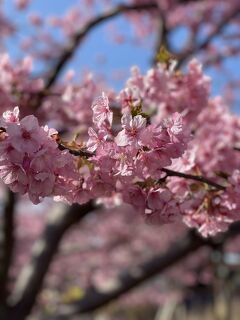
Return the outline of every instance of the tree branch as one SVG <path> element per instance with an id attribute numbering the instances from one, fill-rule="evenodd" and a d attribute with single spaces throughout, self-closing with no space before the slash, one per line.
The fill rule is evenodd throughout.
<path id="1" fill-rule="evenodd" d="M 45 90 L 48 90 L 55 82 L 57 78 L 70 58 L 71 58 L 82 41 L 93 29 L 102 23 L 107 21 L 119 15 L 124 13 L 136 11 L 136 12 L 141 11 L 154 9 L 158 9 L 158 6 L 155 1 L 153 1 L 147 4 L 129 5 L 123 4 L 116 7 L 92 19 L 81 29 L 74 35 L 59 57 L 53 69 L 46 82 Z"/>
<path id="2" fill-rule="evenodd" d="M 82 28 L 74 35 L 57 60 L 54 67 L 49 76 L 46 80 L 46 83 L 44 91 L 48 91 L 53 85 L 66 64 L 73 55 L 80 44 L 85 37 L 96 27 L 102 23 L 107 21 L 121 14 L 134 11 L 138 12 L 152 10 L 157 9 L 161 17 L 162 21 L 162 26 L 160 26 L 161 31 L 160 32 L 162 36 L 159 37 L 158 44 L 159 48 L 160 41 L 161 43 L 163 39 L 163 44 L 166 40 L 167 33 L 166 26 L 164 16 L 161 14 L 160 9 L 155 0 L 148 3 L 138 4 L 132 4 L 128 5 L 124 4 L 119 5 L 112 9 L 98 16 L 93 18 Z M 191 2 L 202 1 L 200 0 L 179 0 L 178 2 L 181 4 L 186 4 Z M 162 38 L 162 40 L 159 39 Z"/>
<path id="3" fill-rule="evenodd" d="M 155 46 L 154 55 L 152 58 L 152 63 L 154 66 L 157 62 L 157 60 L 156 58 L 158 53 L 159 53 L 161 46 L 163 46 L 169 50 L 169 48 L 171 52 L 170 45 L 168 39 L 168 30 L 166 22 L 165 15 L 159 11 L 159 17 L 157 34 L 156 38 L 156 42 Z"/>
<path id="4" fill-rule="evenodd" d="M 12 258 L 14 243 L 14 217 L 15 201 L 16 197 L 13 192 L 8 189 L 7 188 L 6 193 L 4 200 L 3 210 L 1 219 L 0 242 L 0 304 L 4 304 L 8 293 L 7 291 L 8 275 L 11 262 Z"/>
<path id="5" fill-rule="evenodd" d="M 160 255 L 157 255 L 150 260 L 134 268 L 132 268 L 124 274 L 123 274 L 115 281 L 116 285 L 107 291 L 102 291 L 92 288 L 87 290 L 84 297 L 77 302 L 67 306 L 63 306 L 60 310 L 59 314 L 52 318 L 57 320 L 70 319 L 71 316 L 82 313 L 91 312 L 111 302 L 139 285 L 155 276 L 160 274 L 183 259 L 189 254 L 194 252 L 201 247 L 219 242 L 223 242 L 230 238 L 239 235 L 240 229 L 240 222 L 232 225 L 227 232 L 220 235 L 212 239 L 205 239 L 198 236 L 195 232 L 191 231 L 179 241 L 171 245 L 169 249 L 164 253 Z"/>
<path id="6" fill-rule="evenodd" d="M 183 173 L 179 172 L 164 168 L 161 169 L 161 170 L 166 173 L 168 177 L 174 177 L 172 176 L 184 178 L 186 179 L 193 180 L 207 184 L 214 187 L 219 190 L 225 190 L 226 188 L 226 187 L 214 182 L 213 181 L 206 178 L 202 176 L 200 176 L 188 174 Z"/>
<path id="7" fill-rule="evenodd" d="M 188 174 L 176 171 L 175 171 L 165 168 L 160 169 L 168 175 L 165 177 L 172 177 L 174 176 L 196 181 L 204 183 L 209 185 L 219 190 L 224 190 L 227 188 L 203 176 L 195 175 Z M 62 142 L 60 138 L 59 137 L 56 141 L 58 144 L 58 148 L 61 150 L 68 150 L 71 155 L 78 156 L 87 158 L 91 158 L 96 154 L 87 151 L 84 149 L 72 149 Z M 238 151 L 238 148 L 234 146 L 234 150 Z"/>
<path id="8" fill-rule="evenodd" d="M 183 53 L 179 55 L 178 62 L 178 67 L 179 67 L 192 55 L 202 50 L 207 48 L 207 47 L 214 38 L 221 34 L 221 33 L 225 27 L 230 21 L 237 17 L 240 13 L 240 11 L 239 10 L 235 10 L 232 12 L 220 21 L 218 25 L 216 25 L 215 29 L 208 35 L 204 41 L 198 44 L 198 43 L 194 45 Z"/>
<path id="9" fill-rule="evenodd" d="M 11 305 L 7 319 L 11 320 L 14 319 L 20 320 L 24 319 L 30 312 L 35 303 L 36 298 L 42 287 L 43 281 L 52 260 L 58 249 L 60 241 L 65 233 L 70 227 L 78 222 L 90 212 L 92 212 L 95 208 L 92 202 L 80 206 L 76 204 L 70 206 L 68 210 L 66 210 L 66 206 L 54 207 L 55 211 L 49 216 L 49 220 L 41 237 L 35 242 L 30 263 L 24 267 L 19 277 L 13 293 L 9 300 L 9 304 Z"/>

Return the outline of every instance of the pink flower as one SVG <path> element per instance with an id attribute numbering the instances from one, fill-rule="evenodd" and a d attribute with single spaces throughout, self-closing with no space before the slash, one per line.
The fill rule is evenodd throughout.
<path id="1" fill-rule="evenodd" d="M 196 164 L 196 148 L 194 147 L 185 151 L 181 158 L 173 159 L 170 168 L 175 171 L 184 172 L 190 171 Z"/>
<path id="2" fill-rule="evenodd" d="M 9 141 L 9 139 L 4 139 L 6 140 L 1 141 L 0 146 L 0 161 L 5 161 L 6 159 L 9 161 L 19 165 L 23 162 L 24 154 L 13 147 Z"/>
<path id="3" fill-rule="evenodd" d="M 116 142 L 118 146 L 124 146 L 131 145 L 136 147 L 139 145 L 140 141 L 139 142 L 141 132 L 146 126 L 146 119 L 144 118 L 140 115 L 133 117 L 129 114 L 124 114 L 122 117 L 122 124 L 123 130 L 119 132 L 115 139 L 115 143 Z"/>
<path id="4" fill-rule="evenodd" d="M 133 175 L 134 167 L 134 159 L 136 156 L 136 149 L 134 149 L 130 146 L 129 146 L 125 148 L 118 148 L 113 156 L 114 159 L 116 159 L 115 169 L 116 171 L 115 175 L 127 176 L 131 176 Z"/>
<path id="5" fill-rule="evenodd" d="M 162 189 L 160 188 L 156 190 L 150 190 L 147 197 L 147 207 L 148 207 L 145 212 L 145 218 L 147 222 L 164 224 L 165 223 L 171 223 L 179 219 L 180 213 L 180 211 L 175 200 L 174 201 L 173 194 L 167 189 Z"/>
<path id="6" fill-rule="evenodd" d="M 168 143 L 170 142 L 170 138 L 168 133 L 166 129 L 164 129 L 161 125 L 155 126 L 157 125 L 149 125 L 141 131 L 140 137 L 141 143 L 142 145 L 147 147 L 151 149 L 154 148 L 159 148 L 163 147 Z"/>
<path id="7" fill-rule="evenodd" d="M 171 136 L 175 135 L 174 136 L 180 135 L 178 134 L 182 133 L 183 129 L 182 116 L 178 113 L 174 113 L 172 117 L 169 119 L 168 119 L 166 124 L 168 128 L 169 135 Z"/>
<path id="8" fill-rule="evenodd" d="M 172 193 L 169 190 L 165 189 L 156 189 L 158 190 L 153 190 L 148 193 L 147 202 L 149 208 L 153 210 L 161 210 L 164 206 L 166 204 L 170 201 L 172 197 Z"/>
<path id="9" fill-rule="evenodd" d="M 136 160 L 136 165 L 137 169 L 136 170 L 139 174 L 139 175 L 145 177 L 143 178 L 147 178 L 151 177 L 155 179 L 157 179 L 161 178 L 163 174 L 161 170 L 162 168 L 170 165 L 171 163 L 171 159 L 164 149 L 163 150 L 159 149 L 155 149 L 157 150 L 146 152 L 141 152 L 139 155 Z"/>
<path id="10" fill-rule="evenodd" d="M 27 116 L 19 122 L 11 122 L 7 124 L 6 133 L 0 144 L 0 176 L 4 182 L 8 185 L 13 192 L 18 192 L 24 195 L 27 191 L 32 202 L 36 204 L 40 202 L 44 197 L 56 194 L 56 189 L 61 190 L 56 187 L 57 182 L 61 177 L 62 187 L 61 192 L 63 192 L 65 182 L 65 188 L 69 184 L 68 180 L 79 179 L 74 163 L 73 157 L 66 151 L 60 151 L 55 141 L 49 135 L 52 131 L 45 127 L 44 129 L 38 125 L 37 119 L 33 116 Z M 7 117 L 11 117 L 11 113 L 7 113 Z"/>
<path id="11" fill-rule="evenodd" d="M 146 197 L 146 196 L 143 190 L 139 187 L 135 186 L 132 186 L 128 188 L 126 187 L 123 191 L 123 201 L 130 204 L 139 209 L 143 210 L 145 209 Z"/>
<path id="12" fill-rule="evenodd" d="M 99 131 L 97 134 L 94 129 L 90 127 L 88 130 L 89 139 L 88 139 L 87 143 L 87 147 L 89 152 L 94 152 L 101 144 L 104 140 L 104 136 L 105 136 L 103 131 Z"/>
<path id="13" fill-rule="evenodd" d="M 10 140 L 13 147 L 19 151 L 23 152 L 27 152 L 29 154 L 33 153 L 39 149 L 41 145 L 42 129 L 39 127 L 37 119 L 33 116 L 27 116 L 20 121 L 19 125 L 14 123 L 10 123 L 7 128 L 7 133 L 11 138 Z"/>
<path id="14" fill-rule="evenodd" d="M 17 192 L 21 194 L 23 194 L 27 191 L 28 185 L 28 178 L 26 174 L 20 166 L 14 164 L 8 163 L 6 160 L 5 164 L 3 161 L 0 165 L 0 177 L 3 181 L 6 184 L 15 192 Z"/>
<path id="15" fill-rule="evenodd" d="M 121 104 L 124 109 L 127 109 L 128 112 L 130 112 L 132 107 L 136 107 L 136 106 L 140 105 L 141 101 L 140 92 L 138 88 L 133 86 L 134 87 L 127 88 L 121 91 L 119 95 L 119 99 Z"/>
<path id="16" fill-rule="evenodd" d="M 41 172 L 30 176 L 29 187 L 29 197 L 31 201 L 35 204 L 39 203 L 41 199 L 39 198 L 43 198 L 52 194 L 55 182 L 55 175 L 48 172 Z"/>
<path id="17" fill-rule="evenodd" d="M 12 110 L 14 111 L 5 111 L 3 114 L 3 118 L 6 123 L 18 123 L 19 121 L 19 109 L 20 108 L 16 107 Z"/>
<path id="18" fill-rule="evenodd" d="M 109 108 L 109 104 L 108 97 L 103 93 L 102 92 L 102 96 L 98 97 L 94 102 L 92 106 L 93 114 L 93 121 L 95 125 L 99 128 L 101 128 L 104 124 L 108 126 L 110 126 L 112 125 L 113 115 Z"/>

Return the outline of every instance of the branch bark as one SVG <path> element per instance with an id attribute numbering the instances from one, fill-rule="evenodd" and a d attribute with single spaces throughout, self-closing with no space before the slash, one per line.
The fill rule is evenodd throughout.
<path id="1" fill-rule="evenodd" d="M 147 4 L 129 5 L 120 5 L 92 19 L 81 29 L 74 35 L 59 57 L 53 69 L 46 82 L 45 90 L 47 90 L 53 85 L 66 64 L 73 55 L 78 47 L 82 41 L 94 28 L 98 26 L 102 23 L 107 21 L 121 14 L 134 11 L 138 12 L 154 9 L 158 9 L 158 6 L 155 1 L 153 1 Z"/>
<path id="2" fill-rule="evenodd" d="M 138 4 L 133 4 L 129 5 L 123 4 L 119 5 L 112 9 L 98 16 L 93 18 L 82 28 L 72 37 L 68 44 L 60 55 L 53 67 L 51 72 L 46 80 L 46 83 L 44 91 L 48 91 L 56 81 L 59 75 L 69 60 L 74 54 L 76 50 L 86 36 L 96 27 L 102 23 L 107 21 L 121 14 L 135 11 L 138 12 L 146 11 L 154 9 L 158 11 L 162 20 L 162 26 L 160 26 L 161 32 L 160 30 L 162 40 L 158 39 L 158 45 L 160 48 L 160 42 L 165 42 L 166 40 L 168 30 L 166 29 L 166 25 L 164 19 L 164 15 L 160 13 L 160 9 L 156 2 L 157 1 L 152 1 L 148 3 Z M 186 4 L 195 1 L 202 1 L 200 0 L 178 0 L 179 4 Z"/>
<path id="3" fill-rule="evenodd" d="M 15 202 L 16 196 L 11 191 L 7 189 L 6 194 L 4 201 L 4 206 L 2 214 L 1 226 L 0 235 L 0 305 L 4 305 L 8 293 L 7 291 L 8 275 L 11 262 L 12 258 L 14 243 L 14 216 Z"/>
<path id="4" fill-rule="evenodd" d="M 96 289 L 91 288 L 87 290 L 84 297 L 76 303 L 60 308 L 60 312 L 54 317 L 50 319 L 55 320 L 59 320 L 70 319 L 71 316 L 88 312 L 91 312 L 99 308 L 108 304 L 122 295 L 133 289 L 139 285 L 155 276 L 160 274 L 186 257 L 186 256 L 204 246 L 213 245 L 212 243 L 223 242 L 232 237 L 239 235 L 240 229 L 240 224 L 239 222 L 232 225 L 227 232 L 211 239 L 206 239 L 202 238 L 195 233 L 191 231 L 179 241 L 174 244 L 163 254 L 155 256 L 150 260 L 134 268 L 122 275 L 115 281 L 116 283 L 115 287 L 106 291 L 102 292 Z"/>
<path id="5" fill-rule="evenodd" d="M 190 180 L 198 181 L 199 182 L 204 183 L 215 188 L 219 190 L 224 190 L 227 188 L 203 176 L 198 175 L 194 175 L 181 172 L 172 170 L 165 168 L 163 168 L 160 170 L 166 173 L 166 177 L 179 177 Z M 70 149 L 68 146 L 64 145 L 61 141 L 57 141 L 59 150 L 68 150 L 71 155 L 78 156 L 88 158 L 92 158 L 95 154 L 82 149 L 75 150 Z M 240 148 L 235 147 L 234 148 L 236 151 Z"/>
<path id="6" fill-rule="evenodd" d="M 163 46 L 169 50 L 171 53 L 170 45 L 168 39 L 168 29 L 166 23 L 164 14 L 160 14 L 158 30 L 156 39 L 156 43 L 154 53 L 154 55 L 152 59 L 152 65 L 155 65 L 157 62 L 157 58 L 156 60 L 157 55 L 160 50 L 161 46 Z"/>
<path id="7" fill-rule="evenodd" d="M 33 249 L 31 260 L 29 264 L 25 266 L 20 274 L 14 291 L 9 300 L 9 305 L 11 306 L 8 310 L 6 319 L 11 320 L 23 320 L 30 313 L 35 303 L 37 296 L 41 289 L 43 284 L 44 278 L 53 259 L 53 258 L 57 251 L 61 240 L 66 231 L 70 229 L 71 226 L 77 223 L 89 213 L 93 211 L 95 208 L 92 202 L 80 206 L 76 204 L 70 206 L 68 210 L 66 210 L 66 206 L 58 207 L 54 207 L 55 211 L 49 216 L 49 220 L 41 237 L 35 242 Z"/>
<path id="8" fill-rule="evenodd" d="M 167 174 L 167 177 L 174 177 L 172 176 L 184 178 L 190 180 L 192 180 L 204 183 L 213 187 L 219 190 L 225 190 L 226 188 L 226 187 L 214 182 L 213 181 L 206 178 L 202 176 L 188 174 L 176 171 L 175 171 L 165 168 L 160 169 Z"/>

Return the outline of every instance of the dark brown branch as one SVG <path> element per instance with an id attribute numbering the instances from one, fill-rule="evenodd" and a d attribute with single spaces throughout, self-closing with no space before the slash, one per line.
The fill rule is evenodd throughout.
<path id="1" fill-rule="evenodd" d="M 227 188 L 226 187 L 214 182 L 211 180 L 202 176 L 197 175 L 193 175 L 180 172 L 171 170 L 166 168 L 162 168 L 161 170 L 167 174 L 167 177 L 179 177 L 204 183 L 213 187 L 219 190 L 224 190 Z M 62 150 L 67 150 L 72 154 L 75 156 L 79 156 L 89 158 L 93 156 L 94 156 L 94 154 L 84 150 L 78 149 L 80 150 L 73 150 L 64 145 L 60 143 L 58 143 L 59 149 Z M 233 149 L 237 150 L 236 148 Z"/>
<path id="2" fill-rule="evenodd" d="M 66 210 L 66 206 L 59 207 L 55 207 L 55 211 L 49 216 L 49 220 L 41 237 L 35 242 L 33 249 L 31 260 L 29 264 L 25 266 L 18 279 L 16 287 L 12 295 L 9 300 L 11 306 L 7 320 L 22 320 L 29 314 L 36 301 L 36 298 L 42 287 L 43 281 L 52 260 L 58 249 L 60 241 L 65 233 L 70 227 L 78 222 L 90 212 L 92 212 L 95 208 L 92 202 L 90 202 L 81 206 L 76 204 L 70 206 L 68 210 Z"/>
<path id="3" fill-rule="evenodd" d="M 157 58 L 157 55 L 160 50 L 161 46 L 163 46 L 167 49 L 169 50 L 168 31 L 168 29 L 166 23 L 164 14 L 161 14 L 161 12 L 159 12 L 159 23 L 157 35 L 156 40 L 156 46 L 154 52 L 154 56 L 152 59 L 152 64 L 155 65 L 157 61 L 156 56 Z"/>
<path id="4" fill-rule="evenodd" d="M 14 220 L 15 198 L 16 197 L 10 190 L 6 189 L 6 195 L 4 199 L 3 210 L 1 219 L 0 242 L 0 304 L 4 304 L 8 293 L 7 289 L 9 270 L 12 258 L 14 243 Z"/>
<path id="5" fill-rule="evenodd" d="M 76 33 L 57 60 L 52 72 L 46 82 L 45 90 L 48 90 L 55 82 L 57 78 L 63 69 L 65 65 L 73 55 L 80 44 L 85 37 L 96 27 L 102 23 L 107 21 L 121 14 L 134 11 L 139 12 L 137 11 L 142 11 L 154 9 L 158 8 L 157 4 L 154 1 L 147 4 L 129 5 L 120 5 L 110 10 L 109 11 L 91 19 L 85 26 Z"/>
<path id="6" fill-rule="evenodd" d="M 165 253 L 156 256 L 143 264 L 131 269 L 117 279 L 116 280 L 116 285 L 107 291 L 102 291 L 91 288 L 87 290 L 84 297 L 76 303 L 70 304 L 72 305 L 62 307 L 59 313 L 54 319 L 70 319 L 70 317 L 76 314 L 84 313 L 96 310 L 96 309 L 106 305 L 127 292 L 153 277 L 160 274 L 183 259 L 191 253 L 195 252 L 201 247 L 211 245 L 218 242 L 223 242 L 239 234 L 240 230 L 240 223 L 236 223 L 231 226 L 228 231 L 212 239 L 206 239 L 202 238 L 195 233 L 191 231 L 179 241 L 171 245 L 169 249 Z"/>
<path id="7" fill-rule="evenodd" d="M 57 142 L 58 144 L 58 148 L 61 150 L 68 150 L 70 154 L 75 155 L 73 156 L 78 156 L 82 157 L 89 158 L 94 156 L 94 154 L 89 152 L 85 150 L 79 149 L 80 150 L 71 149 L 67 147 L 63 144 L 61 142 Z"/>
<path id="8" fill-rule="evenodd" d="M 187 174 L 175 171 L 169 169 L 163 168 L 162 171 L 166 173 L 168 177 L 172 177 L 174 176 L 196 181 L 204 183 L 216 188 L 216 189 L 220 190 L 224 190 L 227 188 L 223 186 L 208 179 L 202 176 Z"/>
<path id="9" fill-rule="evenodd" d="M 160 19 L 162 19 L 161 36 L 162 40 L 158 42 L 165 43 L 167 34 L 166 25 L 164 19 L 164 17 L 155 1 L 151 1 L 148 3 L 127 5 L 125 4 L 119 5 L 105 13 L 93 18 L 81 29 L 74 35 L 57 60 L 46 82 L 45 89 L 44 91 L 48 91 L 49 88 L 53 85 L 66 64 L 71 58 L 82 41 L 93 29 L 102 23 L 107 21 L 121 14 L 129 12 L 139 12 L 157 9 L 160 16 Z M 185 4 L 196 1 L 202 1 L 200 0 L 179 0 L 178 2 L 181 4 Z"/>

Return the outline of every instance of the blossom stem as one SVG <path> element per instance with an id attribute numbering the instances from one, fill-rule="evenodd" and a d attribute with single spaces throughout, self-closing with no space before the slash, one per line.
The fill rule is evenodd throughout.
<path id="1" fill-rule="evenodd" d="M 166 173 L 167 175 L 173 177 L 173 176 L 193 180 L 207 184 L 216 188 L 217 189 L 221 190 L 225 190 L 226 188 L 226 187 L 214 182 L 213 181 L 206 178 L 202 176 L 187 174 L 180 172 L 179 172 L 164 168 L 162 168 L 162 171 Z"/>
<path id="2" fill-rule="evenodd" d="M 207 184 L 219 190 L 224 190 L 227 188 L 226 187 L 219 184 L 202 176 L 197 175 L 193 175 L 180 172 L 172 170 L 166 168 L 162 168 L 161 170 L 166 173 L 168 177 L 179 177 L 187 179 L 193 180 Z M 75 156 L 82 156 L 88 158 L 92 157 L 94 154 L 95 153 L 91 153 L 84 150 L 72 150 L 63 145 L 59 143 L 58 145 L 60 150 L 64 150 L 65 149 Z"/>

